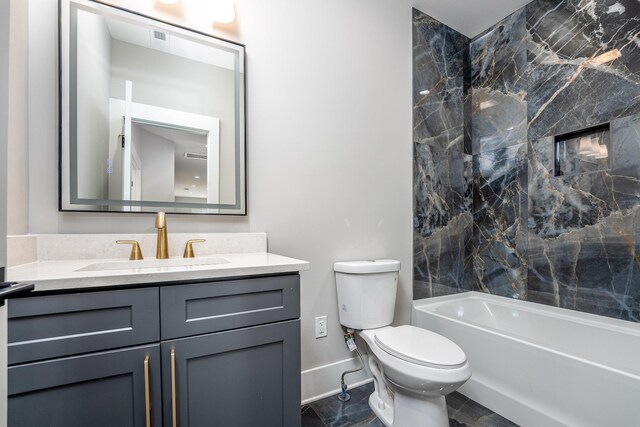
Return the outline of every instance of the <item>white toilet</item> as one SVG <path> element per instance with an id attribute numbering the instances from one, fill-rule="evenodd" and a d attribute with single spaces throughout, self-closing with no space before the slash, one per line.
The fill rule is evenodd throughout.
<path id="1" fill-rule="evenodd" d="M 444 396 L 454 391 L 470 378 L 471 370 L 462 349 L 448 339 L 435 333 L 409 325 L 395 327 L 389 326 L 393 321 L 400 261 L 391 260 L 376 260 L 371 261 L 336 262 L 333 266 L 335 271 L 340 322 L 343 326 L 356 330 L 369 347 L 369 366 L 374 377 L 375 390 L 369 398 L 370 407 L 386 426 L 401 427 L 449 426 L 446 404 Z"/>

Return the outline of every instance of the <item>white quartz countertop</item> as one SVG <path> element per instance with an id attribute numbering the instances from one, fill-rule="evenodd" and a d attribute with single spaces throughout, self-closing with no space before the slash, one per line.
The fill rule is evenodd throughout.
<path id="1" fill-rule="evenodd" d="M 98 259 L 38 261 L 7 268 L 7 281 L 35 283 L 35 291 L 65 290 L 98 287 L 196 280 L 214 278 L 299 272 L 309 269 L 309 262 L 264 252 L 250 253 L 217 254 L 187 259 L 173 258 L 166 260 L 157 260 L 153 258 L 146 258 L 141 261 L 130 261 L 121 259 Z"/>

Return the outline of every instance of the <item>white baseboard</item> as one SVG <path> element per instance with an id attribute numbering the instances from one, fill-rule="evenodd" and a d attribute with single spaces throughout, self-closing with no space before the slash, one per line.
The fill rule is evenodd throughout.
<path id="1" fill-rule="evenodd" d="M 302 405 L 333 395 L 338 395 L 341 390 L 341 375 L 343 372 L 360 366 L 360 359 L 356 357 L 343 360 L 307 370 L 301 372 L 302 394 Z M 365 368 L 360 371 L 346 375 L 345 381 L 349 389 L 371 382 L 373 379 L 366 365 Z M 367 359 L 365 354 L 365 364 Z"/>

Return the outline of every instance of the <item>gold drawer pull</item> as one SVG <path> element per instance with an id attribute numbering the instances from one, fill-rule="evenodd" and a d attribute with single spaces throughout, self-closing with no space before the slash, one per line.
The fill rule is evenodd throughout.
<path id="1" fill-rule="evenodd" d="M 171 353 L 171 388 L 172 410 L 172 426 L 177 427 L 177 419 L 176 396 L 176 377 L 175 354 L 175 350 L 176 349 L 172 348 Z"/>
<path id="2" fill-rule="evenodd" d="M 144 362 L 144 371 L 145 393 L 145 409 L 146 423 L 146 427 L 151 427 L 151 407 L 150 396 L 149 373 L 149 363 L 150 355 L 146 355 Z"/>

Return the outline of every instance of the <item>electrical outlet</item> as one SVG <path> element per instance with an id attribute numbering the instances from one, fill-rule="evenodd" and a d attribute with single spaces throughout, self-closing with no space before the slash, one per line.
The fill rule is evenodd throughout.
<path id="1" fill-rule="evenodd" d="M 326 315 L 324 316 L 316 317 L 315 322 L 315 337 L 317 338 L 326 337 L 327 335 L 327 317 Z"/>

